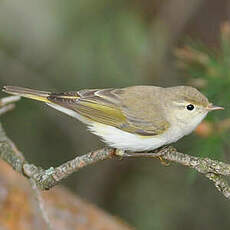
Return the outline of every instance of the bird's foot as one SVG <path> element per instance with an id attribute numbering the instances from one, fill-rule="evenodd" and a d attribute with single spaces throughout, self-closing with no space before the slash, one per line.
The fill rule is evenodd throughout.
<path id="1" fill-rule="evenodd" d="M 121 157 L 127 156 L 126 155 L 126 151 L 121 149 L 114 149 L 114 155 Z"/>
<path id="2" fill-rule="evenodd" d="M 160 160 L 161 164 L 165 166 L 169 166 L 171 164 L 169 162 L 164 159 L 160 156 L 156 157 Z"/>

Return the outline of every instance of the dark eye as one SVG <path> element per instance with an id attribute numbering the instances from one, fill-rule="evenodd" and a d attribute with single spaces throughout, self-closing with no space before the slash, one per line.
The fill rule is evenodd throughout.
<path id="1" fill-rule="evenodd" d="M 186 110 L 192 111 L 194 109 L 194 105 L 190 104 L 189 105 L 188 104 L 186 108 L 188 109 Z"/>

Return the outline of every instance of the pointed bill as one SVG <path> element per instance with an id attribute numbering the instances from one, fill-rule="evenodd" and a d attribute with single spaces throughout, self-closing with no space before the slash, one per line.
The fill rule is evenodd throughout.
<path id="1" fill-rule="evenodd" d="M 210 111 L 219 110 L 224 110 L 224 107 L 213 105 L 214 104 L 209 104 L 207 108 L 209 112 Z"/>

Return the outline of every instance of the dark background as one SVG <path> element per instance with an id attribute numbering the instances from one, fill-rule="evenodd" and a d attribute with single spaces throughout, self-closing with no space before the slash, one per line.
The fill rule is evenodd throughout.
<path id="1" fill-rule="evenodd" d="M 122 87 L 139 84 L 170 86 L 185 84 L 194 84 L 203 79 L 207 83 L 201 88 L 216 103 L 226 107 L 225 112 L 215 112 L 208 119 L 208 123 L 204 123 L 204 128 L 210 128 L 208 133 L 196 132 L 182 139 L 175 145 L 180 151 L 196 155 L 210 155 L 214 159 L 230 161 L 228 139 L 228 130 L 216 134 L 211 127 L 229 117 L 228 105 L 230 76 L 228 70 L 228 63 L 223 67 L 217 60 L 223 50 L 221 39 L 221 25 L 230 18 L 230 2 L 226 0 L 152 0 L 118 0 L 114 1 L 96 0 L 49 0 L 8 0 L 0 2 L 0 86 L 8 84 L 44 90 L 64 91 L 91 88 Z M 107 161 L 85 168 L 68 178 L 64 183 L 83 198 L 103 208 L 113 215 L 118 216 L 137 228 L 142 230 L 191 229 L 230 229 L 230 203 L 214 187 L 208 180 L 186 168 L 172 164 L 168 167 L 162 166 L 158 160 L 132 159 Z M 30 161 L 43 167 L 56 166 L 76 156 L 105 146 L 97 137 L 89 133 L 83 124 L 38 102 L 22 99 L 17 105 L 16 109 L 2 118 L 3 125 L 10 137 Z M 218 55 L 210 66 L 210 71 L 196 72 L 193 66 L 189 67 L 191 71 L 181 71 L 174 49 L 195 43 Z M 208 78 L 218 67 L 224 78 L 215 79 L 215 84 Z"/>

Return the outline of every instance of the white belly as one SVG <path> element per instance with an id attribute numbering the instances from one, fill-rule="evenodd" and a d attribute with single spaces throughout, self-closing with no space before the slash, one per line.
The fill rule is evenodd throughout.
<path id="1" fill-rule="evenodd" d="M 149 137 L 137 135 L 138 134 L 132 134 L 128 132 L 123 131 L 117 128 L 110 126 L 97 123 L 93 124 L 89 126 L 90 131 L 97 135 L 101 137 L 103 141 L 107 143 L 109 146 L 120 149 L 132 151 L 144 151 L 153 150 L 162 146 L 176 141 L 182 137 L 183 135 L 179 129 L 173 129 L 173 133 L 171 128 L 166 132 L 163 134 Z"/>

